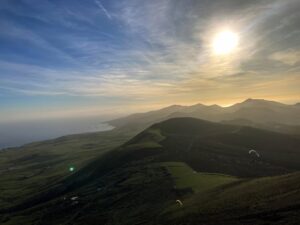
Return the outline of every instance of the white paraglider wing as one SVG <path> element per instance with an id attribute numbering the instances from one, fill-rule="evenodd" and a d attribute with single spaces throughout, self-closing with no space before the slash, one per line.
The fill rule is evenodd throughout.
<path id="1" fill-rule="evenodd" d="M 181 207 L 183 204 L 181 201 L 182 200 L 176 200 L 177 204 L 178 202 Z"/>
<path id="2" fill-rule="evenodd" d="M 260 155 L 256 150 L 252 149 L 249 151 L 250 156 L 251 155 L 253 155 L 253 154 L 257 156 L 258 157 L 260 157 Z"/>

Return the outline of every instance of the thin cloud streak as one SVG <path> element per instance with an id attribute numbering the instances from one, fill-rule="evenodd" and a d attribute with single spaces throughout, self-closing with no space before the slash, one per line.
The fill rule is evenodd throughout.
<path id="1" fill-rule="evenodd" d="M 95 2 L 97 5 L 103 12 L 107 17 L 107 18 L 111 20 L 112 18 L 111 14 L 108 12 L 108 11 L 103 5 L 100 0 L 95 0 Z"/>

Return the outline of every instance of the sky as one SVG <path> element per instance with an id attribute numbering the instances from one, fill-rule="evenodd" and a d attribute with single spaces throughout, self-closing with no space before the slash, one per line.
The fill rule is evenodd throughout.
<path id="1" fill-rule="evenodd" d="M 12 0 L 1 0 L 0 5 L 0 121 L 10 121 L 54 117 L 69 117 L 81 115 L 110 115 L 143 111 L 173 104 L 191 104 L 198 103 L 228 105 L 249 98 L 262 98 L 292 104 L 300 101 L 300 0 L 200 0 Z M 239 44 L 229 55 L 215 55 L 212 49 L 212 41 L 217 34 L 225 30 L 230 30 L 239 36 Z"/>

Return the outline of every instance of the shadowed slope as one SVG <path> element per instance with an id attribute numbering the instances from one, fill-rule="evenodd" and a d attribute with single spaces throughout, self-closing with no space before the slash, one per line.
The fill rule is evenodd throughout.
<path id="1" fill-rule="evenodd" d="M 250 218 L 255 225 L 260 223 L 260 213 L 278 214 L 288 221 L 289 216 L 298 212 L 297 204 L 290 201 L 299 197 L 295 187 L 299 186 L 300 181 L 298 175 L 290 175 L 266 178 L 257 177 L 289 173 L 300 169 L 299 164 L 300 156 L 299 152 L 300 140 L 291 136 L 247 127 L 221 124 L 190 118 L 174 118 L 151 126 L 121 146 L 104 154 L 71 176 L 45 190 L 37 190 L 35 195 L 18 205 L 2 211 L 4 224 L 14 225 L 19 223 L 26 224 L 75 224 L 79 225 L 103 223 L 113 225 L 162 224 L 214 224 L 217 220 L 219 224 L 244 224 Z M 253 156 L 248 151 L 253 148 L 260 153 L 261 157 Z M 267 191 L 273 186 L 279 188 L 273 192 L 274 200 Z M 256 209 L 248 210 L 254 204 L 263 204 Z M 178 208 L 178 199 L 183 203 L 183 207 Z M 78 197 L 78 201 L 71 200 L 74 196 Z M 278 206 L 278 201 L 286 202 Z M 259 199 L 254 202 L 250 199 Z M 235 205 L 232 209 L 232 201 Z M 286 209 L 290 210 L 285 214 Z"/>

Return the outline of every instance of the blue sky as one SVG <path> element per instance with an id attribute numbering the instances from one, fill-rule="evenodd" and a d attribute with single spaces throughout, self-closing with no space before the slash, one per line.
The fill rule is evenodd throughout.
<path id="1" fill-rule="evenodd" d="M 214 103 L 226 105 L 249 97 L 258 98 L 266 98 L 291 103 L 299 101 L 300 41 L 299 37 L 300 29 L 300 3 L 296 0 L 265 1 L 225 0 L 221 1 L 171 0 L 63 0 L 1 0 L 0 7 L 0 111 L 1 120 L 10 120 L 40 117 L 67 116 L 80 114 L 123 113 L 148 109 L 170 104 Z M 212 54 L 210 44 L 214 34 L 225 28 L 233 30 L 240 35 L 240 45 L 236 52 L 226 57 L 217 57 Z"/>

